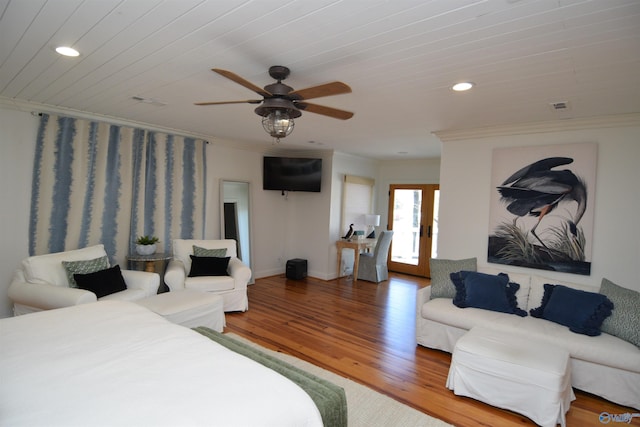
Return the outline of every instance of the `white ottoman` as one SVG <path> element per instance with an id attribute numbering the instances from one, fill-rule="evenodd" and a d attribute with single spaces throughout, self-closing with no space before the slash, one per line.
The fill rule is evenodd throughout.
<path id="1" fill-rule="evenodd" d="M 185 290 L 181 291 L 161 293 L 142 300 L 135 301 L 140 305 L 145 307 L 164 317 L 171 322 L 188 327 L 193 327 L 204 326 L 212 329 L 221 332 L 226 324 L 223 306 L 223 297 L 212 293 L 190 290 Z"/>
<path id="2" fill-rule="evenodd" d="M 526 416 L 543 427 L 554 426 L 558 423 L 565 427 L 565 415 L 575 397 L 571 386 L 569 354 L 566 350 L 528 337 L 476 326 L 458 340 L 455 346 L 446 385 L 457 395 L 470 397 L 500 408 L 511 410 Z"/>

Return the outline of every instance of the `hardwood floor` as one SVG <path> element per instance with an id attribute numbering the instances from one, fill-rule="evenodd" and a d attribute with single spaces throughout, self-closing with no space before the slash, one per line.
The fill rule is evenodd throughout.
<path id="1" fill-rule="evenodd" d="M 329 281 L 308 278 L 300 281 L 288 280 L 283 275 L 260 279 L 249 287 L 249 310 L 244 313 L 226 313 L 227 325 L 225 332 L 233 332 L 266 347 L 287 353 L 365 385 L 428 414 L 457 426 L 531 426 L 536 425 L 523 416 L 493 407 L 471 399 L 456 396 L 444 386 L 450 362 L 450 354 L 415 345 L 415 296 L 417 289 L 429 284 L 429 280 L 391 272 L 389 281 L 378 284 L 362 281 L 354 282 L 346 278 Z M 576 391 L 577 397 L 567 415 L 567 426 L 600 426 L 599 413 L 606 412 L 612 414 L 635 413 L 639 411 L 617 405 L 587 393 Z M 640 425 L 640 418 L 634 418 L 631 425 Z"/>

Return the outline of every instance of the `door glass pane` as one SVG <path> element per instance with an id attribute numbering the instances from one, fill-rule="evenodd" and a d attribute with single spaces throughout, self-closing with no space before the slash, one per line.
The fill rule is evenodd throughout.
<path id="1" fill-rule="evenodd" d="M 420 241 L 420 237 L 419 230 L 421 222 L 422 190 L 413 189 L 394 189 L 394 198 L 393 223 L 392 228 L 394 232 L 391 257 L 392 261 L 406 264 L 417 265 L 419 261 Z"/>

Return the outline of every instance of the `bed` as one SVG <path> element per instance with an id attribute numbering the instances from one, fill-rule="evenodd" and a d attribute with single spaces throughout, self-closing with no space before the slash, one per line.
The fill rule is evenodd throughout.
<path id="1" fill-rule="evenodd" d="M 323 426 L 318 408 L 308 394 L 286 377 L 213 341 L 202 334 L 181 326 L 175 325 L 135 303 L 120 301 L 103 301 L 0 320 L 0 425 L 27 425 L 184 426 Z"/>

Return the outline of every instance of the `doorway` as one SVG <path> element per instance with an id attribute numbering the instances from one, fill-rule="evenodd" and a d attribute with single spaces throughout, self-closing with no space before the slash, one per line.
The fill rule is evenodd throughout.
<path id="1" fill-rule="evenodd" d="M 221 180 L 220 193 L 221 239 L 234 239 L 237 243 L 237 256 L 241 260 L 253 270 L 251 255 L 250 198 L 250 187 L 249 182 Z M 253 283 L 253 277 L 250 282 Z"/>
<path id="2" fill-rule="evenodd" d="M 423 277 L 430 277 L 429 259 L 437 256 L 438 217 L 439 199 L 439 185 L 425 184 L 391 184 L 389 194 L 389 216 L 388 220 L 389 228 L 394 231 L 394 235 L 391 246 L 388 265 L 389 270 Z"/>

